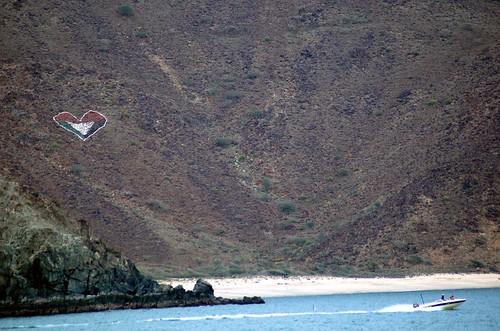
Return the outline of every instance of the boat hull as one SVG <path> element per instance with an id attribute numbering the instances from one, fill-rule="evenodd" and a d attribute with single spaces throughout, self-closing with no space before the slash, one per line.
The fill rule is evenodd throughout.
<path id="1" fill-rule="evenodd" d="M 434 309 L 447 310 L 451 310 L 455 309 L 460 306 L 460 305 L 466 301 L 466 299 L 453 299 L 455 300 L 451 300 L 437 301 L 422 305 L 420 308 L 425 309 Z"/>
<path id="2" fill-rule="evenodd" d="M 445 306 L 442 307 L 442 310 L 451 310 L 455 309 L 463 303 L 457 303 L 455 304 L 449 304 Z"/>

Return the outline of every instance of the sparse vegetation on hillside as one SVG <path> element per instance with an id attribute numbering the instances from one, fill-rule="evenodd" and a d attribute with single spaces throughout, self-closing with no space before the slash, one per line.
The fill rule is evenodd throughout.
<path id="1" fill-rule="evenodd" d="M 215 139 L 215 145 L 218 147 L 223 148 L 227 148 L 234 144 L 234 140 L 230 138 L 226 137 L 219 137 Z"/>
<path id="2" fill-rule="evenodd" d="M 135 34 L 136 37 L 139 38 L 147 38 L 147 33 L 143 31 L 136 31 Z"/>
<path id="3" fill-rule="evenodd" d="M 77 176 L 81 176 L 83 173 L 83 168 L 81 164 L 76 163 L 71 166 L 70 171 L 73 175 Z"/>
<path id="4" fill-rule="evenodd" d="M 225 92 L 224 97 L 229 100 L 237 100 L 241 98 L 242 97 L 242 93 L 240 91 L 234 90 L 229 90 Z"/>
<path id="5" fill-rule="evenodd" d="M 296 211 L 296 207 L 294 203 L 293 202 L 289 200 L 288 200 L 285 199 L 277 201 L 277 203 L 278 209 L 282 212 L 286 214 L 291 214 L 295 212 Z"/>
<path id="6" fill-rule="evenodd" d="M 267 177 L 263 177 L 262 180 L 262 191 L 268 193 L 271 188 L 272 184 L 271 180 Z"/>
<path id="7" fill-rule="evenodd" d="M 123 16 L 128 17 L 133 16 L 133 10 L 131 6 L 129 5 L 123 4 L 125 5 L 120 5 L 117 10 L 120 15 Z"/>
<path id="8" fill-rule="evenodd" d="M 159 212 L 163 212 L 168 210 L 168 208 L 163 202 L 156 200 L 152 200 L 148 202 L 148 206 L 151 210 Z"/>
<path id="9" fill-rule="evenodd" d="M 270 201 L 270 195 L 266 192 L 259 192 L 258 195 L 260 200 L 266 202 Z"/>
<path id="10" fill-rule="evenodd" d="M 344 177 L 349 176 L 350 173 L 348 169 L 346 169 L 342 168 L 344 169 L 339 169 L 336 174 L 336 176 L 340 177 Z"/>
<path id="11" fill-rule="evenodd" d="M 249 109 L 247 113 L 248 115 L 248 117 L 255 119 L 260 119 L 264 117 L 264 112 L 255 107 L 253 107 Z"/>
<path id="12" fill-rule="evenodd" d="M 255 71 L 251 70 L 249 70 L 246 75 L 246 78 L 252 80 L 256 79 L 257 77 L 257 73 Z"/>

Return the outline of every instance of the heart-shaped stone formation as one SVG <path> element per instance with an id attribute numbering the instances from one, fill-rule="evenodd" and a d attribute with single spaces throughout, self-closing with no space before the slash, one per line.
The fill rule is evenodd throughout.
<path id="1" fill-rule="evenodd" d="M 73 133 L 77 136 L 84 141 L 91 137 L 93 135 L 99 130 L 104 127 L 107 121 L 106 117 L 98 112 L 94 111 L 88 111 L 79 119 L 75 117 L 75 116 L 68 112 L 62 112 L 53 117 L 54 121 L 60 126 L 66 130 Z"/>

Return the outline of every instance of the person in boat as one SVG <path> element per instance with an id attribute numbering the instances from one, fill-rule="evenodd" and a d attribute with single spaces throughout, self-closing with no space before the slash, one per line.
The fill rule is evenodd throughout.
<path id="1" fill-rule="evenodd" d="M 454 300 L 455 299 L 454 295 L 451 295 L 449 298 L 449 300 Z"/>
<path id="2" fill-rule="evenodd" d="M 446 300 L 444 294 L 441 295 L 441 300 L 444 301 Z"/>

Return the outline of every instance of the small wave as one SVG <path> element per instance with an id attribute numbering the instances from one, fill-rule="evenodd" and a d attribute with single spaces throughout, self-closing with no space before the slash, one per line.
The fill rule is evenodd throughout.
<path id="1" fill-rule="evenodd" d="M 4 327 L 0 327 L 0 330 L 7 330 L 24 329 L 28 329 L 49 328 L 59 328 L 72 327 L 87 326 L 90 324 L 88 323 L 66 323 L 62 324 L 53 324 L 33 325 L 21 325 Z"/>
<path id="2" fill-rule="evenodd" d="M 351 310 L 347 311 L 342 311 L 331 313 L 334 314 L 365 314 L 370 313 L 370 311 L 358 310 Z"/>
<path id="3" fill-rule="evenodd" d="M 145 322 L 168 321 L 189 321 L 212 320 L 232 319 L 255 318 L 266 318 L 289 317 L 298 316 L 321 315 L 327 315 L 350 314 L 364 314 L 369 313 L 368 311 L 358 310 L 353 310 L 349 311 L 327 312 L 305 312 L 283 313 L 250 314 L 236 314 L 214 315 L 195 316 L 177 317 L 171 317 L 151 318 L 151 319 L 136 321 L 139 322 Z"/>

